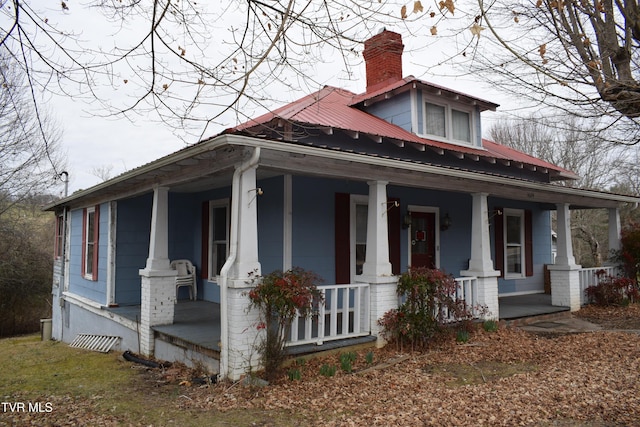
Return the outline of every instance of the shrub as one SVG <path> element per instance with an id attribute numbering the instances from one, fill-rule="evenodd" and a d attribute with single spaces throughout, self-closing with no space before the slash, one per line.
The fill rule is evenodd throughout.
<path id="1" fill-rule="evenodd" d="M 301 373 L 299 369 L 297 368 L 293 368 L 295 369 L 290 369 L 287 374 L 288 374 L 289 381 L 290 380 L 292 381 L 297 380 L 301 380 Z"/>
<path id="2" fill-rule="evenodd" d="M 625 305 L 630 302 L 634 302 L 640 300 L 640 293 L 637 282 L 632 279 L 624 277 L 617 277 L 606 275 L 603 269 L 595 273 L 597 274 L 600 282 L 596 285 L 590 286 L 585 289 L 585 293 L 591 303 L 602 306 L 616 306 Z"/>
<path id="3" fill-rule="evenodd" d="M 316 284 L 322 281 L 315 273 L 296 267 L 285 272 L 275 271 L 263 277 L 254 278 L 259 282 L 248 294 L 250 301 L 250 309 L 257 309 L 260 313 L 260 321 L 257 326 L 258 329 L 264 329 L 265 333 L 258 346 L 267 379 L 274 379 L 286 357 L 285 345 L 290 329 L 291 322 L 297 314 L 302 317 L 309 317 L 317 306 L 323 300 L 322 293 L 317 288 Z"/>
<path id="4" fill-rule="evenodd" d="M 470 338 L 470 334 L 468 330 L 462 329 L 457 331 L 456 336 L 456 342 L 463 343 L 464 343 L 468 342 Z"/>
<path id="5" fill-rule="evenodd" d="M 320 369 L 320 374 L 326 377 L 333 377 L 335 374 L 337 369 L 335 365 L 331 365 L 323 364 Z"/>
<path id="6" fill-rule="evenodd" d="M 368 365 L 370 365 L 373 363 L 374 359 L 374 353 L 371 351 L 369 351 L 365 356 L 365 360 Z"/>
<path id="7" fill-rule="evenodd" d="M 495 320 L 490 319 L 483 322 L 483 329 L 487 332 L 495 332 L 498 330 L 499 326 L 498 322 Z"/>
<path id="8" fill-rule="evenodd" d="M 453 276 L 446 274 L 440 270 L 421 267 L 410 270 L 400 276 L 397 291 L 398 295 L 406 297 L 405 301 L 399 308 L 388 311 L 378 322 L 382 329 L 382 336 L 389 341 L 395 341 L 401 349 L 406 343 L 413 348 L 424 347 L 438 334 L 444 330 L 444 326 L 448 324 L 458 322 L 461 328 L 468 331 L 473 317 L 470 307 L 467 307 L 464 301 L 455 298 L 455 294 L 457 285 Z"/>
<path id="9" fill-rule="evenodd" d="M 632 223 L 621 231 L 621 237 L 620 241 L 621 245 L 621 249 L 613 253 L 612 259 L 621 265 L 624 271 L 624 275 L 637 281 L 640 275 L 640 224 L 636 223 Z"/>
<path id="10" fill-rule="evenodd" d="M 339 359 L 340 359 L 341 368 L 344 372 L 351 373 L 352 371 L 352 366 L 355 361 L 357 357 L 357 354 L 352 352 L 348 352 L 350 353 L 345 353 L 341 354 Z"/>

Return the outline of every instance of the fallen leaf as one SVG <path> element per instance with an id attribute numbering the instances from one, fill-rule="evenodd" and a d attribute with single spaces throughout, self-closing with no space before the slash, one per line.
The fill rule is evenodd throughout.
<path id="1" fill-rule="evenodd" d="M 402 19 L 406 19 L 407 17 L 407 9 L 406 5 L 403 5 L 401 8 L 400 14 Z"/>
<path id="2" fill-rule="evenodd" d="M 422 12 L 423 12 L 424 9 L 422 5 L 420 0 L 416 1 L 414 3 L 413 13 L 416 14 Z"/>

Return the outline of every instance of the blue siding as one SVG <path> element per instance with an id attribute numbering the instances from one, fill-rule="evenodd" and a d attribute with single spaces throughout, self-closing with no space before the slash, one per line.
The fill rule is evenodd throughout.
<path id="1" fill-rule="evenodd" d="M 117 208 L 116 255 L 116 269 L 115 302 L 120 305 L 133 305 L 140 304 L 141 298 L 141 280 L 139 274 L 139 270 L 145 267 L 148 255 L 153 195 L 149 193 L 135 198 L 118 201 Z"/>
<path id="2" fill-rule="evenodd" d="M 498 279 L 499 294 L 538 292 L 544 291 L 544 265 L 552 263 L 551 242 L 551 215 L 549 210 L 536 204 L 523 202 L 499 199 L 490 199 L 489 204 L 489 209 L 492 213 L 495 207 L 530 210 L 532 214 L 532 226 L 533 271 L 534 275 L 530 277 L 526 277 L 519 279 Z M 491 221 L 491 230 L 492 248 L 496 248 L 495 247 L 493 230 L 493 221 Z M 496 253 L 494 249 L 492 253 Z"/>
<path id="3" fill-rule="evenodd" d="M 264 192 L 264 196 L 258 196 L 258 223 L 259 257 L 263 274 L 267 274 L 275 270 L 281 270 L 283 266 L 284 243 L 283 239 L 284 229 L 284 177 L 281 176 L 258 181 L 258 185 Z"/>
<path id="4" fill-rule="evenodd" d="M 368 187 L 366 183 L 323 179 L 310 177 L 294 176 L 293 181 L 293 254 L 292 265 L 312 270 L 321 276 L 327 285 L 335 282 L 335 257 L 334 253 L 335 243 L 335 193 L 340 192 L 354 194 L 368 194 Z"/>
<path id="5" fill-rule="evenodd" d="M 85 279 L 82 274 L 82 241 L 83 209 L 78 209 L 71 212 L 70 236 L 69 273 L 69 291 L 77 295 L 84 297 L 101 304 L 106 304 L 106 281 L 108 233 L 108 219 L 109 217 L 108 204 L 101 204 L 99 209 L 98 266 L 98 277 L 96 281 Z"/>
<path id="6" fill-rule="evenodd" d="M 170 254 L 170 259 L 189 258 L 196 267 L 198 287 L 198 299 L 216 302 L 220 301 L 219 287 L 217 283 L 202 278 L 202 206 L 203 202 L 212 201 L 231 198 L 231 188 L 227 187 L 193 194 L 171 194 L 172 205 L 170 213 L 171 231 L 169 236 Z M 188 298 L 188 290 L 184 288 L 180 292 L 179 298 Z M 178 206 L 173 206 L 173 201 L 178 202 Z M 173 224 L 177 221 L 181 224 Z"/>
<path id="7" fill-rule="evenodd" d="M 414 189 L 403 187 L 390 186 L 387 192 L 389 197 L 396 197 L 400 199 L 401 217 L 408 212 L 408 205 L 414 205 L 439 208 L 441 217 L 448 213 L 452 221 L 452 225 L 448 230 L 440 231 L 440 268 L 444 271 L 457 277 L 461 270 L 468 268 L 471 246 L 470 242 L 471 228 L 471 196 L 460 193 L 451 193 L 439 191 Z M 401 271 L 406 271 L 409 263 L 409 232 L 404 228 L 401 232 Z"/>
<path id="8" fill-rule="evenodd" d="M 386 102 L 379 102 L 374 104 L 366 109 L 367 112 L 373 115 L 381 118 L 406 130 L 407 131 L 412 132 L 411 107 L 411 101 L 410 92 L 405 92 L 394 97 L 390 100 Z"/>

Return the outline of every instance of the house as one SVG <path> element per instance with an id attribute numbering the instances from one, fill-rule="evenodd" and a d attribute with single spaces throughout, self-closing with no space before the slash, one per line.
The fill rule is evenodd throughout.
<path id="1" fill-rule="evenodd" d="M 544 292 L 545 265 L 550 272 L 552 304 L 578 310 L 581 302 L 580 267 L 574 262 L 570 234 L 570 208 L 609 209 L 610 243 L 615 249 L 620 231 L 619 205 L 640 202 L 637 197 L 577 189 L 565 184 L 577 177 L 571 172 L 482 138 L 481 112 L 498 108 L 496 104 L 402 74 L 402 42 L 400 34 L 385 30 L 365 42 L 367 92 L 360 94 L 328 86 L 283 107 L 48 206 L 58 217 L 53 290 L 53 338 L 68 342 L 80 334 L 118 336 L 118 347 L 163 359 L 205 364 L 233 380 L 257 364 L 255 351 L 257 314 L 247 309 L 252 276 L 297 266 L 311 270 L 323 277 L 327 303 L 314 318 L 294 321 L 290 345 L 324 345 L 332 340 L 375 338 L 379 332 L 376 320 L 396 305 L 396 275 L 411 266 L 437 267 L 458 277 L 460 299 L 487 307 L 489 317 L 499 318 L 499 296 Z M 197 269 L 196 302 L 183 287 L 176 289 L 177 270 L 170 268 L 175 259 L 190 259 Z M 557 211 L 557 256 L 552 257 L 551 211 Z"/>

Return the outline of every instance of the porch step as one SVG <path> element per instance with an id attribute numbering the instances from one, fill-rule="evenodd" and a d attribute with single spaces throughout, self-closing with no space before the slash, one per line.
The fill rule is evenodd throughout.
<path id="1" fill-rule="evenodd" d="M 193 351 L 207 356 L 211 358 L 219 360 L 220 358 L 220 351 L 216 349 L 209 348 L 199 344 L 188 341 L 188 340 L 159 331 L 154 329 L 155 334 L 155 338 L 173 345 L 184 349 Z"/>
<path id="2" fill-rule="evenodd" d="M 362 337 L 350 338 L 325 342 L 321 345 L 311 344 L 296 346 L 290 346 L 286 348 L 287 354 L 291 356 L 298 356 L 343 350 L 341 351 L 355 347 L 361 347 L 374 346 L 377 340 L 377 337 L 372 335 Z"/>
<path id="3" fill-rule="evenodd" d="M 516 327 L 530 325 L 538 322 L 559 320 L 571 318 L 571 311 L 567 308 L 566 310 L 557 312 L 538 315 L 517 318 L 509 319 L 501 319 L 501 322 L 504 322 L 506 326 L 511 326 Z"/>

